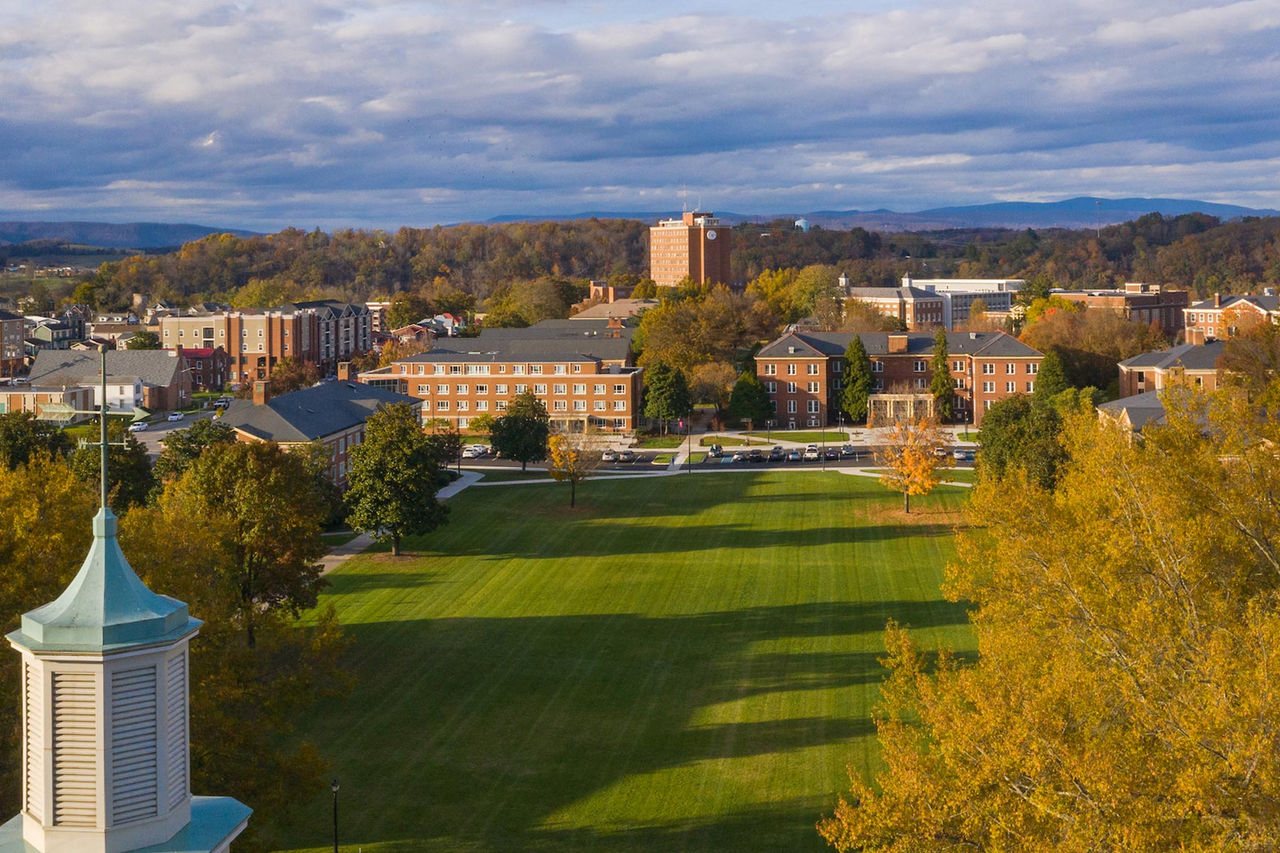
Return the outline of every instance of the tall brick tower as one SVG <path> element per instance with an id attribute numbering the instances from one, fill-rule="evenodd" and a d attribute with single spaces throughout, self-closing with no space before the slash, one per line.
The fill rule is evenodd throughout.
<path id="1" fill-rule="evenodd" d="M 687 276 L 696 283 L 730 284 L 730 272 L 731 230 L 722 226 L 714 214 L 703 212 L 685 212 L 681 219 L 660 220 L 658 224 L 650 228 L 650 275 L 658 286 L 674 286 Z"/>

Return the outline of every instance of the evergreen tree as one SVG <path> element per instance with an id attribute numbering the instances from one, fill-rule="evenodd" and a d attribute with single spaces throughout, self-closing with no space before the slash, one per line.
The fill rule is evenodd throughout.
<path id="1" fill-rule="evenodd" d="M 766 388 L 753 371 L 744 371 L 738 378 L 731 395 L 729 406 L 729 414 L 735 419 L 748 422 L 753 426 L 757 426 L 772 418 L 772 403 Z"/>
<path id="2" fill-rule="evenodd" d="M 521 461 L 523 471 L 527 468 L 527 463 L 546 459 L 550 432 L 550 419 L 544 404 L 531 392 L 527 391 L 512 398 L 505 414 L 493 421 L 491 439 L 495 452 L 506 458 Z"/>
<path id="3" fill-rule="evenodd" d="M 945 329 L 940 329 L 936 332 L 932 360 L 932 375 L 930 389 L 935 401 L 935 414 L 940 423 L 948 423 L 953 419 L 954 394 Z"/>
<path id="4" fill-rule="evenodd" d="M 871 361 L 859 334 L 854 334 L 846 350 L 843 368 L 843 385 L 841 393 L 841 406 L 852 422 L 861 422 L 867 418 L 868 399 L 874 386 Z"/>
<path id="5" fill-rule="evenodd" d="M 1060 356 L 1055 348 L 1051 348 L 1046 353 L 1040 364 L 1036 377 L 1034 395 L 1038 401 L 1048 401 L 1062 392 L 1072 387 L 1066 376 L 1065 370 Z"/>
<path id="6" fill-rule="evenodd" d="M 645 371 L 645 396 L 644 413 L 647 418 L 661 422 L 665 435 L 669 421 L 690 414 L 692 404 L 687 383 L 683 373 L 678 369 L 659 361 L 651 364 Z"/>

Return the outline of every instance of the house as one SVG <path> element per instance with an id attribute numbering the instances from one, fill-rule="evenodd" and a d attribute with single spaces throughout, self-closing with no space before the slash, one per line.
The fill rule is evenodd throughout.
<path id="1" fill-rule="evenodd" d="M 1203 344 L 1183 344 L 1166 350 L 1140 354 L 1118 363 L 1120 397 L 1124 398 L 1161 390 L 1174 385 L 1185 385 L 1208 391 L 1216 390 L 1219 383 L 1219 366 L 1225 347 L 1224 341 L 1213 341 Z"/>
<path id="2" fill-rule="evenodd" d="M 359 374 L 359 381 L 386 387 L 424 401 L 424 417 L 447 420 L 460 430 L 467 430 L 472 419 L 479 415 L 501 416 L 514 396 L 530 390 L 544 403 L 553 423 L 568 429 L 593 428 L 611 432 L 631 432 L 641 411 L 642 370 L 635 365 L 631 342 L 635 330 L 616 317 L 610 320 L 547 320 L 524 329 L 487 328 L 477 337 L 439 340 L 431 351 L 406 357 L 386 367 Z"/>
<path id="3" fill-rule="evenodd" d="M 411 404 L 418 411 L 422 405 L 420 400 L 385 388 L 354 382 L 327 382 L 277 396 L 271 396 L 269 380 L 254 382 L 253 399 L 234 399 L 219 421 L 233 428 L 239 441 L 273 441 L 286 448 L 316 441 L 331 450 L 330 479 L 339 486 L 345 486 L 350 449 L 362 443 L 368 418 L 381 407 L 402 402 Z"/>
<path id="4" fill-rule="evenodd" d="M 108 403 L 110 407 L 129 409 L 136 405 L 155 411 L 184 408 L 190 404 L 191 382 L 185 358 L 179 351 L 151 350 L 108 350 L 107 355 L 108 387 Z M 90 387 L 95 389 L 94 405 L 98 405 L 96 390 L 101 382 L 99 353 L 81 350 L 43 350 L 38 353 L 29 375 L 31 385 L 41 387 Z"/>
<path id="5" fill-rule="evenodd" d="M 842 386 L 845 352 L 855 334 L 790 331 L 761 349 L 755 358 L 757 376 L 764 383 L 775 409 L 775 425 L 789 429 L 824 426 L 839 417 L 839 396 Z M 953 382 L 956 419 L 980 425 L 983 416 L 993 403 L 1018 393 L 1032 393 L 1043 354 L 1003 332 L 952 332 L 946 334 L 949 365 Z M 858 333 L 871 359 L 875 393 L 903 396 L 930 396 L 934 334 L 909 333 Z"/>

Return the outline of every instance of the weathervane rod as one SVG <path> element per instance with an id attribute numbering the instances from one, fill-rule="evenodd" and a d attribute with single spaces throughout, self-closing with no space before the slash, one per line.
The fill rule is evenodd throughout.
<path id="1" fill-rule="evenodd" d="M 108 479 L 107 472 L 108 462 L 107 409 L 107 345 L 104 343 L 99 345 L 101 360 L 101 390 L 99 411 L 100 427 L 100 481 L 102 511 L 106 512 L 108 503 Z"/>

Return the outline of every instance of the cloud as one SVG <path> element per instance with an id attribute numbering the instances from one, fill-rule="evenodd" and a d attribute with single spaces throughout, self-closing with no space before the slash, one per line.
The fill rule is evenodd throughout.
<path id="1" fill-rule="evenodd" d="M 511 213 L 675 208 L 686 185 L 710 207 L 743 211 L 930 206 L 1078 194 L 1175 195 L 1280 207 L 1275 168 L 1280 150 L 1276 30 L 1280 25 L 1280 0 L 1215 3 L 1192 0 L 1071 0 L 1053 7 L 1005 0 L 966 4 L 814 1 L 799 9 L 759 0 L 617 4 L 594 0 L 439 0 L 435 2 L 283 0 L 196 0 L 181 4 L 54 0 L 14 10 L 13 24 L 0 35 L 0 80 L 8 107 L 0 136 L 6 169 L 0 216 L 161 218 L 211 216 L 220 224 L 268 229 L 319 224 L 396 227 Z"/>

